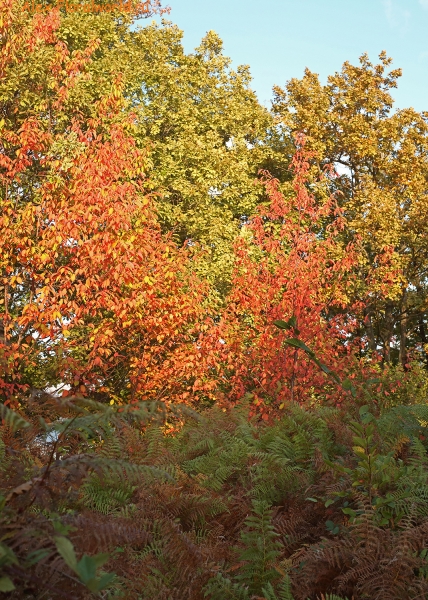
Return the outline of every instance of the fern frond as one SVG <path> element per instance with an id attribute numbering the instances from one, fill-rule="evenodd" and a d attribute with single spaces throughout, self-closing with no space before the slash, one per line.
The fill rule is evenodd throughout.
<path id="1" fill-rule="evenodd" d="M 30 423 L 15 411 L 10 409 L 6 406 L 4 404 L 0 404 L 0 418 L 4 421 L 4 425 L 11 429 L 13 433 L 19 430 L 30 427 Z"/>
<path id="2" fill-rule="evenodd" d="M 276 594 L 274 588 L 270 582 L 267 587 L 262 590 L 263 595 L 266 600 L 295 600 L 291 590 L 291 584 L 289 576 L 287 575 L 279 586 L 278 589 L 278 595 Z"/>
<path id="3" fill-rule="evenodd" d="M 209 597 L 209 600 L 251 600 L 251 597 L 247 587 L 244 584 L 234 583 L 220 574 L 218 574 L 215 578 L 211 579 L 205 587 L 205 597 Z"/>

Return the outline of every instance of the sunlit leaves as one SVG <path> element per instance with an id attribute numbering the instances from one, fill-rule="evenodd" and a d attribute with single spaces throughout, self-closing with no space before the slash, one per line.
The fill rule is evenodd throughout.
<path id="1" fill-rule="evenodd" d="M 194 394 L 209 392 L 203 384 L 193 389 L 195 379 L 203 380 L 204 360 L 200 338 L 207 319 L 203 307 L 208 290 L 191 271 L 188 252 L 177 247 L 170 237 L 161 233 L 151 190 L 153 186 L 146 177 L 147 149 L 138 147 L 128 130 L 134 119 L 124 109 L 122 77 L 117 77 L 113 86 L 92 106 L 90 118 L 65 105 L 67 94 L 91 61 L 94 45 L 71 55 L 63 44 L 58 44 L 51 74 L 52 88 L 49 121 L 43 109 L 23 119 L 18 128 L 9 121 L 2 134 L 14 142 L 14 150 L 1 167 L 2 213 L 0 224 L 3 242 L 0 257 L 3 291 L 2 317 L 5 327 L 5 338 L 0 347 L 2 364 L 11 364 L 0 384 L 10 403 L 20 384 L 38 386 L 67 384 L 73 389 L 124 402 L 165 397 L 192 400 Z M 22 46 L 39 49 L 33 42 L 36 35 L 41 45 L 55 41 L 55 29 L 49 16 L 27 26 L 16 39 L 16 54 L 8 59 L 17 69 L 23 59 Z M 65 119 L 70 126 L 51 131 L 49 123 Z M 22 181 L 24 187 L 15 186 L 15 181 Z"/>

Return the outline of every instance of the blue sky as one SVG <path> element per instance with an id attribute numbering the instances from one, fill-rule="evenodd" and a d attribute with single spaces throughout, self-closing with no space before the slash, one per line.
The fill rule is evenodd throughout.
<path id="1" fill-rule="evenodd" d="M 234 67 L 240 64 L 250 64 L 254 88 L 263 104 L 270 106 L 272 85 L 277 84 L 283 86 L 291 77 L 301 77 L 306 66 L 320 75 L 322 82 L 331 74 L 339 70 L 346 59 L 355 65 L 363 52 L 367 52 L 373 63 L 382 49 L 394 59 L 393 67 L 401 67 L 404 73 L 394 94 L 397 108 L 412 106 L 419 111 L 428 110 L 428 0 L 198 0 L 164 0 L 172 8 L 169 18 L 184 31 L 184 45 L 186 52 L 192 52 L 209 29 L 216 31 L 224 41 L 224 53 L 232 58 Z"/>

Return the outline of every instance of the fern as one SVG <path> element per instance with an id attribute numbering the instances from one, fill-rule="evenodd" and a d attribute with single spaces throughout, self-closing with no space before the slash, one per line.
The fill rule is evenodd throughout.
<path id="1" fill-rule="evenodd" d="M 265 586 L 270 582 L 278 578 L 278 572 L 274 569 L 274 565 L 280 553 L 280 544 L 278 540 L 278 536 L 272 524 L 272 512 L 267 503 L 253 500 L 253 514 L 248 517 L 245 522 L 245 528 L 241 535 L 241 541 L 244 547 L 239 556 L 240 561 L 244 563 L 236 577 L 237 582 L 244 582 L 249 584 L 250 593 L 260 593 Z"/>
<path id="2" fill-rule="evenodd" d="M 243 470 L 248 458 L 248 447 L 246 443 L 237 437 L 224 433 L 221 436 L 222 445 L 211 450 L 191 460 L 185 461 L 182 466 L 185 472 L 192 473 L 197 472 L 206 476 L 203 482 L 204 487 L 212 489 L 216 491 L 220 491 L 226 481 Z"/>
<path id="3" fill-rule="evenodd" d="M 93 474 L 80 488 L 83 503 L 86 507 L 91 508 L 106 515 L 118 513 L 128 505 L 137 486 L 132 486 L 129 482 L 125 482 L 103 479 Z"/>
<path id="4" fill-rule="evenodd" d="M 232 582 L 231 580 L 224 577 L 219 573 L 215 578 L 211 579 L 209 583 L 205 587 L 205 597 L 209 597 L 210 600 L 251 600 L 251 596 L 247 586 L 241 584 Z"/>
<path id="5" fill-rule="evenodd" d="M 424 597 L 428 592 L 426 545 L 428 510 L 426 408 L 396 406 L 375 417 L 365 407 L 352 423 L 348 413 L 322 407 L 312 411 L 292 405 L 274 425 L 247 421 L 242 408 L 225 413 L 214 408 L 196 419 L 192 415 L 177 434 L 167 436 L 161 422 L 172 412 L 157 404 L 119 408 L 80 398 L 63 400 L 47 396 L 21 415 L 30 424 L 20 429 L 2 428 L 0 451 L 7 466 L 2 472 L 0 491 L 7 502 L 0 514 L 0 535 L 11 535 L 6 541 L 19 564 L 6 563 L 1 576 L 9 577 L 22 597 L 23 590 L 39 590 L 55 599 L 66 584 L 75 597 L 83 597 L 82 581 L 67 580 L 67 568 L 52 539 L 59 535 L 71 540 L 77 556 L 110 552 L 112 570 L 122 575 L 110 583 L 115 595 L 146 600 L 217 598 L 284 600 L 364 598 Z"/>
<path id="6" fill-rule="evenodd" d="M 267 587 L 262 590 L 263 595 L 266 600 L 295 600 L 291 590 L 291 583 L 288 574 L 278 588 L 278 594 L 276 594 L 274 588 L 270 582 Z"/>
<path id="7" fill-rule="evenodd" d="M 4 425 L 12 430 L 13 432 L 30 427 L 30 423 L 26 420 L 19 414 L 17 412 L 10 409 L 6 406 L 4 404 L 0 404 L 0 419 L 4 420 Z"/>

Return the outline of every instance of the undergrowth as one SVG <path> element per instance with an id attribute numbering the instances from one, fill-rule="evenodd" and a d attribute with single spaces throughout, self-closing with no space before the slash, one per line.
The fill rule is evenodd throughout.
<path id="1" fill-rule="evenodd" d="M 80 398 L 58 400 L 44 393 L 28 404 L 20 417 L 3 407 L 0 443 L 1 472 L 0 531 L 0 585 L 10 598 L 118 598 L 141 600 L 224 599 L 305 600 L 420 599 L 428 597 L 428 481 L 427 437 L 428 405 L 391 406 L 380 411 L 373 405 L 310 409 L 289 404 L 278 421 L 268 424 L 249 420 L 246 405 L 225 412 L 215 407 L 199 415 L 187 411 L 184 424 L 171 436 L 164 421 L 172 415 L 159 403 L 122 408 L 106 406 Z M 171 417 L 182 422 L 184 413 L 177 408 Z"/>

